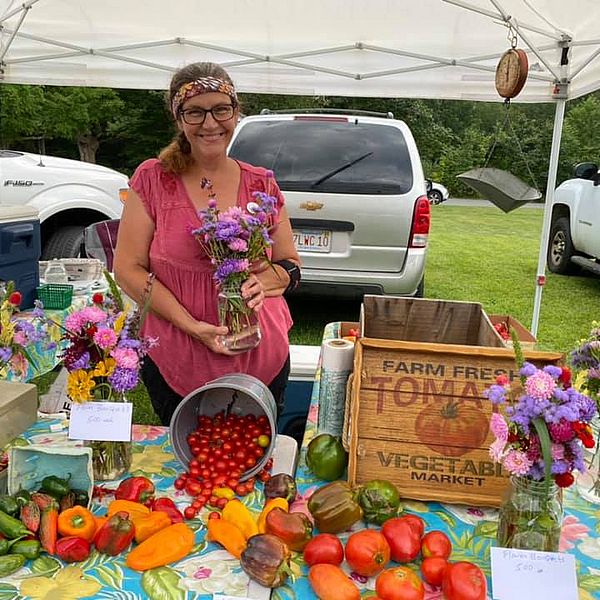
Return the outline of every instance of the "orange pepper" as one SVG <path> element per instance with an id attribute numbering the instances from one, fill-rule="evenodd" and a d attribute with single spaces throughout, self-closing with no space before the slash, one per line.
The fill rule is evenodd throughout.
<path id="1" fill-rule="evenodd" d="M 221 519 L 231 523 L 237 527 L 242 533 L 246 540 L 258 533 L 258 529 L 257 524 L 253 515 L 250 511 L 241 501 L 235 499 L 229 501 L 222 510 Z"/>
<path id="2" fill-rule="evenodd" d="M 225 548 L 230 554 L 239 559 L 247 544 L 245 536 L 237 526 L 230 522 L 221 518 L 219 519 L 210 519 L 207 524 L 208 532 L 207 538 L 211 541 L 215 541 Z"/>
<path id="3" fill-rule="evenodd" d="M 262 533 L 266 533 L 266 519 L 268 514 L 275 508 L 280 508 L 288 512 L 289 510 L 289 505 L 288 501 L 284 498 L 277 497 L 268 500 L 265 505 L 258 519 L 258 532 L 262 534 Z"/>
<path id="4" fill-rule="evenodd" d="M 171 525 L 171 520 L 166 512 L 154 511 L 147 516 L 138 518 L 134 520 L 135 534 L 135 541 L 139 544 L 157 532 Z"/>
<path id="5" fill-rule="evenodd" d="M 82 538 L 89 542 L 94 538 L 96 527 L 96 523 L 93 515 L 87 508 L 77 505 L 61 512 L 58 516 L 58 533 L 62 536 L 74 536 Z"/>
<path id="6" fill-rule="evenodd" d="M 133 501 L 125 500 L 113 500 L 108 506 L 108 515 L 109 517 L 119 512 L 124 512 L 128 513 L 130 520 L 134 521 L 138 518 L 147 516 L 151 513 L 150 509 L 142 504 Z"/>
<path id="7" fill-rule="evenodd" d="M 180 560 L 190 553 L 194 545 L 194 532 L 184 523 L 178 523 L 169 526 L 152 535 L 127 554 L 126 564 L 129 568 L 139 571 L 144 571 L 169 564 Z"/>

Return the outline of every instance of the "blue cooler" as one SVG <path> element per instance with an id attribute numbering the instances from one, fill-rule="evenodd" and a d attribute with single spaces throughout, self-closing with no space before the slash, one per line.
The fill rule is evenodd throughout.
<path id="1" fill-rule="evenodd" d="M 290 374 L 285 394 L 285 407 L 283 413 L 278 420 L 278 432 L 293 437 L 301 445 L 311 400 L 312 390 L 320 354 L 321 346 L 290 345 Z"/>
<path id="2" fill-rule="evenodd" d="M 36 289 L 39 284 L 39 261 L 41 253 L 40 224 L 38 211 L 28 206 L 0 206 L 0 282 L 14 281 L 17 290 L 21 292 L 23 298 L 21 306 L 22 309 L 31 308 L 36 297 Z"/>

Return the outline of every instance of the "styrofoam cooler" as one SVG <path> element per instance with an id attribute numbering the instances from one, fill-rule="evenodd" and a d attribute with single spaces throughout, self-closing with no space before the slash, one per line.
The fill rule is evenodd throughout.
<path id="1" fill-rule="evenodd" d="M 0 206 L 0 282 L 14 281 L 16 288 L 22 295 L 21 309 L 33 307 L 36 296 L 36 289 L 39 284 L 39 267 L 38 263 L 41 253 L 40 222 L 38 211 L 31 206 Z"/>
<path id="2" fill-rule="evenodd" d="M 285 395 L 285 407 L 283 413 L 278 420 L 278 431 L 294 438 L 301 444 L 311 399 L 312 390 L 317 368 L 321 346 L 290 345 L 290 358 L 291 368 Z"/>

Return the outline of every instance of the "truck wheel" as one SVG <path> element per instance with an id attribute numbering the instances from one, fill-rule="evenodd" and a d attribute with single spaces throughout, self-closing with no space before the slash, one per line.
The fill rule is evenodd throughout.
<path id="1" fill-rule="evenodd" d="M 569 219 L 565 217 L 561 217 L 552 224 L 550 235 L 547 257 L 547 262 L 549 270 L 554 273 L 563 274 L 568 274 L 576 271 L 575 266 L 571 262 L 571 258 L 575 253 L 571 237 L 570 230 Z"/>
<path id="2" fill-rule="evenodd" d="M 42 260 L 48 260 L 54 258 L 72 258 L 79 257 L 83 240 L 83 236 L 84 226 L 68 226 L 57 229 L 50 237 L 47 241 L 42 252 Z"/>

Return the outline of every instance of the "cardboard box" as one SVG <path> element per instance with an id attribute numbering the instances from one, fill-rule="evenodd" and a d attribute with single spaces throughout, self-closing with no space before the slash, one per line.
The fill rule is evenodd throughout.
<path id="1" fill-rule="evenodd" d="M 489 318 L 492 324 L 496 325 L 500 323 L 504 323 L 508 329 L 514 329 L 521 345 L 522 349 L 534 349 L 537 343 L 537 340 L 529 330 L 516 319 L 509 315 L 500 315 L 490 314 Z M 512 348 L 513 344 L 511 339 L 503 340 L 506 346 Z"/>
<path id="2" fill-rule="evenodd" d="M 37 387 L 32 384 L 2 381 L 0 379 L 0 447 L 4 446 L 21 434 L 36 421 L 37 417 L 38 399 Z"/>
<path id="3" fill-rule="evenodd" d="M 351 484 L 358 484 L 377 478 L 386 479 L 396 484 L 403 498 L 498 507 L 508 482 L 507 474 L 489 457 L 489 446 L 494 438 L 488 427 L 493 405 L 484 395 L 484 390 L 495 382 L 496 375 L 505 373 L 513 380 L 517 375 L 513 351 L 505 347 L 479 304 L 364 296 L 361 327 L 365 336 L 357 342 L 349 404 L 349 458 L 348 477 Z M 563 357 L 560 353 L 525 352 L 526 358 L 538 365 L 559 363 Z"/>

